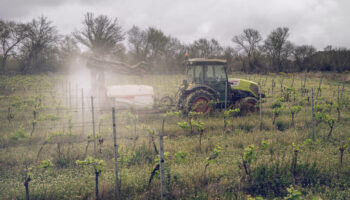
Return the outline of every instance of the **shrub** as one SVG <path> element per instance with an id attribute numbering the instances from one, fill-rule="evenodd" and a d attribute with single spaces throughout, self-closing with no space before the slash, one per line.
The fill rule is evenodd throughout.
<path id="1" fill-rule="evenodd" d="M 20 128 L 21 129 L 18 129 L 14 132 L 11 134 L 11 139 L 14 141 L 18 141 L 20 139 L 27 138 L 30 136 L 26 133 L 25 133 L 24 129 Z"/>
<path id="2" fill-rule="evenodd" d="M 277 129 L 280 131 L 284 131 L 288 129 L 290 125 L 288 122 L 282 121 L 280 120 L 276 122 Z"/>
<path id="3" fill-rule="evenodd" d="M 251 181 L 245 185 L 244 190 L 248 193 L 255 196 L 260 195 L 264 197 L 281 196 L 286 196 L 286 188 L 293 183 L 293 178 L 292 174 L 289 170 L 289 166 L 281 166 L 277 163 L 272 164 L 274 165 L 269 166 L 261 162 L 257 167 L 251 169 L 250 179 Z"/>

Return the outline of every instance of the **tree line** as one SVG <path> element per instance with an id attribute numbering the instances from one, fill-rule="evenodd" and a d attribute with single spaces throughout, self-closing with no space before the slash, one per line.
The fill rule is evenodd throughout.
<path id="1" fill-rule="evenodd" d="M 288 27 L 277 27 L 264 39 L 258 30 L 251 28 L 244 29 L 241 34 L 232 37 L 232 44 L 228 46 L 223 46 L 215 39 L 200 38 L 188 44 L 182 42 L 175 37 L 166 34 L 161 30 L 154 27 L 143 29 L 134 25 L 130 30 L 124 30 L 117 18 L 112 18 L 105 15 L 96 16 L 92 13 L 85 13 L 81 28 L 68 35 L 61 35 L 51 21 L 45 15 L 33 19 L 28 23 L 0 20 L 0 72 L 15 71 L 23 74 L 65 70 L 70 62 L 79 57 L 87 57 L 92 56 L 104 59 L 118 60 L 132 64 L 144 61 L 150 66 L 153 72 L 166 73 L 177 73 L 185 71 L 183 64 L 186 53 L 192 58 L 196 57 L 211 58 L 221 58 L 227 60 L 229 70 L 238 70 L 249 73 L 320 71 L 336 71 L 341 72 L 350 70 L 350 50 L 345 48 L 334 48 L 330 45 L 319 51 L 311 45 L 295 45 L 289 40 L 290 32 Z M 88 51 L 82 51 L 79 47 L 83 47 Z"/>

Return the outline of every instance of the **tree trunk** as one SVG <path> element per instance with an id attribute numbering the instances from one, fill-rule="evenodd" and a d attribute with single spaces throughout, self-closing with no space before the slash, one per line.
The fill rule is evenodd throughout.
<path id="1" fill-rule="evenodd" d="M 344 147 L 340 147 L 339 149 L 340 153 L 340 164 L 342 168 L 343 160 L 343 155 L 345 148 Z"/>
<path id="2" fill-rule="evenodd" d="M 328 135 L 328 139 L 331 137 L 334 125 L 334 121 L 332 121 L 332 123 L 330 127 L 330 130 Z"/>
<path id="3" fill-rule="evenodd" d="M 98 185 L 99 172 L 96 171 L 96 168 L 95 171 L 95 181 L 96 185 L 95 186 L 95 190 L 96 200 L 100 199 L 99 198 L 99 194 Z"/>
<path id="4" fill-rule="evenodd" d="M 29 183 L 31 179 L 32 178 L 27 178 L 24 183 L 25 189 L 25 196 L 26 194 L 25 199 L 28 200 L 29 200 Z"/>
<path id="5" fill-rule="evenodd" d="M 3 55 L 3 57 L 1 65 L 2 72 L 5 72 L 5 68 L 8 55 Z"/>
<path id="6" fill-rule="evenodd" d="M 200 152 L 202 152 L 202 148 L 201 147 L 202 141 L 203 131 L 200 132 L 199 142 L 199 146 Z"/>

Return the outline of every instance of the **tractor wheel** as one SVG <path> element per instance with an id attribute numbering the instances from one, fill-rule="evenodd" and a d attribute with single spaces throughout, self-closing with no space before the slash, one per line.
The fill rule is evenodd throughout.
<path id="1" fill-rule="evenodd" d="M 198 89 L 189 95 L 186 99 L 186 103 L 185 108 L 186 112 L 194 111 L 195 112 L 199 112 L 204 114 L 208 114 L 211 110 L 212 109 L 212 105 L 210 105 L 210 101 L 212 101 L 214 100 L 214 96 L 206 90 Z"/>
<path id="2" fill-rule="evenodd" d="M 237 106 L 237 107 L 241 108 L 239 109 L 242 111 L 240 112 L 245 114 L 249 112 L 253 112 L 254 113 L 258 111 L 258 108 L 256 108 L 256 105 L 258 101 L 256 98 L 252 97 L 245 97 L 238 101 Z"/>
<path id="3" fill-rule="evenodd" d="M 161 98 L 159 102 L 159 105 L 161 109 L 164 109 L 168 111 L 172 108 L 174 103 L 173 104 L 173 99 L 171 97 L 167 96 L 166 96 L 162 98 Z"/>

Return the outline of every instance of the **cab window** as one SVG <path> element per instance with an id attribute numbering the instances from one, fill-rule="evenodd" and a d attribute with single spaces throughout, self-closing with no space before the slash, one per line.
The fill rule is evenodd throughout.
<path id="1" fill-rule="evenodd" d="M 224 81 L 226 80 L 226 76 L 225 67 L 222 65 L 218 65 L 214 67 L 215 69 L 215 76 L 217 81 Z"/>
<path id="2" fill-rule="evenodd" d="M 212 82 L 215 81 L 215 77 L 214 66 L 208 65 L 206 67 L 206 79 L 208 82 Z"/>
<path id="3" fill-rule="evenodd" d="M 193 67 L 194 69 L 194 82 L 197 83 L 202 83 L 203 81 L 204 76 L 203 71 L 203 66 L 199 65 Z"/>
<path id="4" fill-rule="evenodd" d="M 194 82 L 194 68 L 193 67 L 189 67 L 187 71 L 187 81 L 190 82 Z"/>

